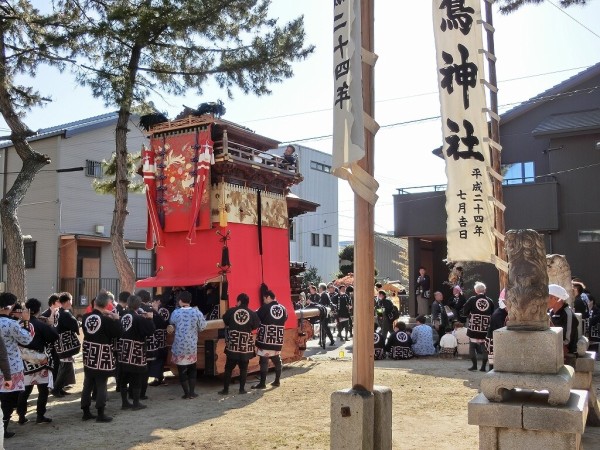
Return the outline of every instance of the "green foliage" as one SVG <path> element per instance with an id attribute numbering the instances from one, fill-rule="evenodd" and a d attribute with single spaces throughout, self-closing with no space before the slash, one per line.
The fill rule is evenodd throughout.
<path id="1" fill-rule="evenodd" d="M 110 159 L 102 161 L 103 178 L 93 180 L 92 185 L 95 191 L 100 194 L 106 194 L 115 195 L 116 191 L 116 155 L 114 152 Z M 141 152 L 133 154 L 128 153 L 127 156 L 128 191 L 131 192 L 143 192 L 144 188 L 144 183 L 136 177 L 137 167 L 139 166 L 141 159 Z"/>
<path id="2" fill-rule="evenodd" d="M 523 6 L 527 4 L 539 4 L 544 2 L 544 0 L 498 0 L 499 9 L 501 13 L 505 14 L 509 14 L 517 10 Z M 562 8 L 566 8 L 570 6 L 577 5 L 585 5 L 587 2 L 587 0 L 560 0 L 559 3 Z"/>
<path id="3" fill-rule="evenodd" d="M 302 280 L 302 290 L 306 291 L 309 285 L 313 285 L 318 286 L 318 284 L 322 282 L 322 278 L 317 274 L 317 268 L 313 266 L 309 266 L 306 271 L 301 274 Z"/>
<path id="4" fill-rule="evenodd" d="M 48 14 L 42 13 L 25 0 L 17 0 L 9 1 L 5 0 L 0 3 L 0 29 L 2 49 L 0 65 L 2 69 L 2 82 L 6 87 L 10 98 L 11 106 L 20 117 L 34 106 L 40 106 L 52 100 L 30 86 L 18 84 L 14 81 L 19 75 L 34 78 L 40 65 L 48 65 L 53 66 L 62 71 L 70 60 L 71 54 L 67 36 L 67 29 L 74 16 L 72 10 L 62 10 L 58 9 Z"/>
<path id="5" fill-rule="evenodd" d="M 80 15 L 76 24 L 71 28 L 70 39 L 79 56 L 77 71 L 78 81 L 91 89 L 94 96 L 104 99 L 106 105 L 128 108 L 132 103 L 143 103 L 152 92 L 160 91 L 175 95 L 182 95 L 192 88 L 201 96 L 203 84 L 211 77 L 232 97 L 232 87 L 238 87 L 245 93 L 270 94 L 269 83 L 278 83 L 293 75 L 291 62 L 303 59 L 313 52 L 313 46 L 304 46 L 305 35 L 302 16 L 282 25 L 268 16 L 270 0 L 178 0 L 164 1 L 142 0 L 135 1 L 113 0 L 58 0 L 58 6 L 79 11 Z"/>

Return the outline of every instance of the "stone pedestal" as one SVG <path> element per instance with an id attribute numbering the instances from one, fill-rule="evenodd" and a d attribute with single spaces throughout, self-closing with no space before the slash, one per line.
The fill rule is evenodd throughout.
<path id="1" fill-rule="evenodd" d="M 373 392 L 374 396 L 374 450 L 392 450 L 392 391 L 389 387 L 381 386 L 374 386 Z"/>
<path id="2" fill-rule="evenodd" d="M 374 394 L 369 392 L 349 389 L 345 389 L 331 393 L 331 403 L 330 448 L 333 450 L 343 449 L 354 450 L 373 450 L 374 446 L 374 424 L 375 414 L 374 410 L 375 400 Z"/>
<path id="3" fill-rule="evenodd" d="M 374 386 L 373 393 L 348 389 L 334 392 L 331 396 L 331 407 L 330 448 L 334 450 L 342 449 L 357 450 L 392 450 L 392 390 L 384 386 Z"/>
<path id="4" fill-rule="evenodd" d="M 589 411 L 587 421 L 587 425 L 598 427 L 600 426 L 600 406 L 596 394 L 596 390 L 592 382 L 595 365 L 596 352 L 587 351 L 584 356 L 578 356 L 572 363 L 575 369 L 575 373 L 573 379 L 573 389 L 578 389 L 588 391 L 588 401 Z"/>
<path id="5" fill-rule="evenodd" d="M 566 404 L 561 406 L 548 406 L 546 394 L 528 391 L 516 390 L 512 394 L 510 399 L 501 403 L 491 402 L 482 394 L 478 395 L 468 403 L 468 423 L 472 425 L 478 425 L 480 430 L 479 449 L 484 450 L 501 450 L 516 449 L 539 450 L 555 449 L 574 450 L 580 449 L 581 437 L 584 431 L 588 410 L 587 398 L 587 391 L 573 390 Z"/>
<path id="6" fill-rule="evenodd" d="M 564 364 L 562 329 L 554 327 L 543 331 L 514 331 L 503 328 L 494 331 L 494 371 L 499 372 L 557 374 Z"/>
<path id="7" fill-rule="evenodd" d="M 485 397 L 491 401 L 500 402 L 507 400 L 510 396 L 513 389 L 527 389 L 533 391 L 548 391 L 546 398 L 549 405 L 565 405 L 569 399 L 573 381 L 574 369 L 569 366 L 563 365 L 556 374 L 538 374 L 496 372 L 495 369 L 487 373 L 480 383 L 481 390 Z"/>

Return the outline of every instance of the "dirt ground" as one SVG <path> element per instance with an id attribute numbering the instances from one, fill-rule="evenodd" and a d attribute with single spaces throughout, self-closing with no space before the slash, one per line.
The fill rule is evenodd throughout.
<path id="1" fill-rule="evenodd" d="M 219 379 L 199 379 L 197 392 L 201 395 L 195 400 L 181 400 L 181 387 L 174 378 L 168 379 L 169 386 L 148 387 L 148 409 L 136 412 L 121 411 L 119 394 L 114 392 L 114 383 L 109 384 L 109 401 L 106 412 L 116 419 L 111 423 L 82 422 L 79 400 L 83 375 L 80 362 L 76 365 L 78 384 L 71 389 L 72 394 L 61 399 L 50 397 L 47 415 L 55 420 L 49 425 L 35 425 L 35 391 L 30 399 L 29 414 L 30 422 L 20 427 L 13 421 L 9 427 L 18 434 L 5 442 L 5 449 L 173 449 L 329 449 L 330 395 L 333 391 L 351 387 L 351 362 L 348 357 L 351 347 L 346 346 L 345 358 L 337 359 L 340 348 L 331 348 L 327 354 L 312 348 L 308 350 L 309 359 L 284 366 L 281 387 L 252 392 L 246 395 L 237 395 L 237 385 L 231 386 L 229 397 L 216 394 L 223 387 Z M 470 361 L 425 358 L 406 361 L 376 361 L 375 383 L 393 389 L 393 448 L 405 450 L 429 448 L 442 449 L 478 449 L 478 427 L 467 425 L 467 403 L 476 395 L 483 372 L 467 372 Z M 252 384 L 256 378 L 251 375 L 248 384 Z"/>

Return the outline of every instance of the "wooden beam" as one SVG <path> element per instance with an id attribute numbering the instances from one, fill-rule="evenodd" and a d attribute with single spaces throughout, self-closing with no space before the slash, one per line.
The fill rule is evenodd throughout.
<path id="1" fill-rule="evenodd" d="M 354 233 L 355 238 L 354 257 L 355 286 L 354 297 L 354 317 L 355 329 L 354 336 L 352 381 L 353 389 L 360 390 L 372 391 L 374 383 L 374 341 L 373 336 L 374 306 L 373 295 L 374 273 L 374 206 L 355 194 L 355 210 Z M 361 38 L 362 48 L 374 53 L 374 35 L 373 31 L 374 15 L 374 0 L 361 0 Z M 366 114 L 374 118 L 374 68 L 364 62 L 362 66 L 363 98 L 363 107 Z M 374 170 L 374 136 L 365 127 L 365 157 L 358 162 L 359 166 L 373 176 Z"/>

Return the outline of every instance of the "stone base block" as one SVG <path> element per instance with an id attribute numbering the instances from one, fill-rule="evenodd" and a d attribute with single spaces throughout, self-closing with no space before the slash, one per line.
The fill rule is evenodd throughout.
<path id="1" fill-rule="evenodd" d="M 575 360 L 575 365 L 574 367 L 576 372 L 594 372 L 595 368 L 595 364 L 596 352 L 587 351 L 584 356 L 577 357 Z"/>
<path id="2" fill-rule="evenodd" d="M 495 366 L 493 371 L 488 372 L 482 380 L 480 386 L 482 392 L 489 401 L 500 402 L 509 400 L 513 394 L 515 389 L 524 389 L 532 391 L 548 391 L 548 395 L 547 400 L 550 405 L 565 405 L 569 399 L 574 371 L 573 367 L 563 365 L 556 375 L 545 374 L 515 373 L 496 372 Z"/>
<path id="3" fill-rule="evenodd" d="M 388 450 L 392 448 L 392 391 L 389 387 L 381 386 L 374 386 L 373 390 L 374 398 L 374 450 Z"/>
<path id="4" fill-rule="evenodd" d="M 346 389 L 331 393 L 331 406 L 330 415 L 331 419 L 330 432 L 330 449 L 368 450 L 372 450 L 374 445 L 374 417 L 375 419 L 374 406 L 375 402 L 373 394 L 369 392 Z"/>
<path id="5" fill-rule="evenodd" d="M 572 389 L 578 389 L 589 390 L 592 384 L 592 378 L 593 374 L 590 372 L 575 372 L 573 378 Z"/>
<path id="6" fill-rule="evenodd" d="M 555 327 L 542 331 L 512 331 L 505 327 L 494 331 L 494 371 L 499 372 L 557 374 L 564 363 L 562 337 L 562 329 Z"/>
<path id="7" fill-rule="evenodd" d="M 542 450 L 553 449 L 581 449 L 581 436 L 585 427 L 585 422 L 588 410 L 587 403 L 587 391 L 572 391 L 568 403 L 563 406 L 548 406 L 543 394 L 527 391 L 517 391 L 509 402 L 501 403 L 491 403 L 483 394 L 479 394 L 468 403 L 468 424 L 479 426 L 479 449 L 484 450 L 505 450 L 512 449 Z"/>

